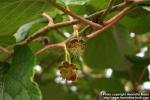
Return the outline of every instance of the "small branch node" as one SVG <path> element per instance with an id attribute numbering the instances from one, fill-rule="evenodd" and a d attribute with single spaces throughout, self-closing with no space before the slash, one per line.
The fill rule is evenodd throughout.
<path id="1" fill-rule="evenodd" d="M 46 18 L 47 19 L 49 23 L 48 24 L 49 26 L 54 24 L 53 19 L 46 13 L 42 13 L 42 16 Z"/>

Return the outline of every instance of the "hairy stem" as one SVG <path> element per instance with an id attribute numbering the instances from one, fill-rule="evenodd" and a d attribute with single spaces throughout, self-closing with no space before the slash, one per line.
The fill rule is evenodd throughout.
<path id="1" fill-rule="evenodd" d="M 11 53 L 10 51 L 5 48 L 1 47 L 0 48 L 0 52 L 2 52 L 8 55 L 12 54 Z"/>
<path id="2" fill-rule="evenodd" d="M 110 27 L 116 23 L 127 13 L 130 8 L 131 7 L 127 7 L 125 8 L 119 13 L 115 16 L 113 17 L 113 18 L 114 20 L 109 24 L 103 27 L 102 29 L 98 30 L 97 31 L 85 36 L 86 39 L 90 39 L 96 36 Z M 37 54 L 39 54 L 49 49 L 50 48 L 56 48 L 54 47 L 58 48 L 62 48 L 62 44 L 60 47 L 60 43 L 58 47 L 58 44 L 53 44 L 55 45 L 50 45 L 45 47 L 36 53 Z M 114 17 L 116 18 L 115 20 Z"/>
<path id="3" fill-rule="evenodd" d="M 127 7 L 125 8 L 119 13 L 112 18 L 114 20 L 110 21 L 112 22 L 102 28 L 90 34 L 85 36 L 86 39 L 90 39 L 96 36 L 104 31 L 112 26 L 116 23 L 129 11 L 130 7 Z M 111 19 L 110 18 L 110 20 L 111 20 Z"/>
<path id="4" fill-rule="evenodd" d="M 72 36 L 74 37 L 78 37 L 78 32 L 79 26 L 76 24 L 73 25 L 73 31 L 74 29 Z M 70 21 L 73 21 L 75 19 L 73 17 L 69 15 L 70 16 L 68 16 Z M 69 12 L 70 10 L 68 6 L 67 5 L 66 7 Z"/>
<path id="5" fill-rule="evenodd" d="M 44 13 L 41 15 L 44 17 L 48 20 L 49 24 L 47 25 L 53 25 L 54 24 L 53 20 L 48 14 Z"/>
<path id="6" fill-rule="evenodd" d="M 134 3 L 134 4 L 145 3 L 150 2 L 150 0 L 128 0 L 126 1 L 130 1 Z"/>
<path id="7" fill-rule="evenodd" d="M 77 20 L 72 20 L 74 21 L 69 21 L 58 23 L 55 24 L 50 26 L 48 25 L 38 30 L 37 32 L 33 33 L 33 35 L 32 35 L 24 41 L 22 41 L 24 42 L 20 44 L 25 44 L 30 42 L 36 38 L 47 33 L 44 32 L 49 29 L 53 29 L 67 26 L 72 25 L 80 22 Z M 86 17 L 83 18 L 89 19 L 93 18 L 102 14 L 107 10 L 105 9 L 100 11 L 99 11 Z M 112 7 L 113 8 L 109 11 L 112 12 L 124 6 L 125 6 L 126 3 L 124 2 L 122 3 L 121 3 Z"/>
<path id="8" fill-rule="evenodd" d="M 46 51 L 47 51 L 52 48 L 64 48 L 64 43 L 58 43 L 56 44 L 52 44 L 48 45 L 36 52 L 36 55 L 39 55 Z"/>
<path id="9" fill-rule="evenodd" d="M 70 11 L 59 5 L 53 1 L 52 0 L 48 0 L 51 4 L 60 10 L 64 12 L 64 13 L 69 15 L 73 17 L 74 18 L 78 19 L 79 21 L 89 25 L 95 28 L 101 28 L 102 26 L 91 21 L 87 20 L 86 19 L 79 16 Z"/>

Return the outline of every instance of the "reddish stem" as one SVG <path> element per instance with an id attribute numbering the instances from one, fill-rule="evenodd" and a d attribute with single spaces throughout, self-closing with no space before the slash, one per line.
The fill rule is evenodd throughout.
<path id="1" fill-rule="evenodd" d="M 1 47 L 0 48 L 0 52 L 4 52 L 6 54 L 10 55 L 12 53 L 10 51 L 5 48 Z"/>
<path id="2" fill-rule="evenodd" d="M 49 24 L 47 25 L 53 25 L 54 24 L 53 20 L 48 14 L 44 13 L 41 15 L 44 17 L 48 20 Z"/>
<path id="3" fill-rule="evenodd" d="M 64 48 L 64 44 L 62 43 L 58 43 L 56 44 L 52 44 L 48 45 L 36 52 L 36 55 L 39 55 L 45 51 L 47 51 L 51 48 Z"/>
<path id="4" fill-rule="evenodd" d="M 95 28 L 102 28 L 102 26 L 91 21 L 85 19 L 77 15 L 70 11 L 59 5 L 51 0 L 48 0 L 51 4 L 60 10 L 69 15 L 73 17 L 74 18 L 78 19 L 79 21 L 84 22 L 84 23 L 89 25 Z"/>
<path id="5" fill-rule="evenodd" d="M 109 23 L 109 24 L 108 24 L 102 28 L 90 34 L 85 36 L 86 39 L 90 39 L 98 35 L 99 34 L 106 30 L 106 29 L 110 28 L 112 26 L 119 21 L 128 11 L 130 9 L 130 7 L 127 7 L 123 9 L 121 12 L 114 16 L 112 19 L 108 20 L 108 22 L 106 21 L 106 23 Z M 110 23 L 111 22 L 111 23 Z"/>

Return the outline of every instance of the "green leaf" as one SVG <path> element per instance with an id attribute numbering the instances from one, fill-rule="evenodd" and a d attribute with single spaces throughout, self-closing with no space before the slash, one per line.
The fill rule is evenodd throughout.
<path id="1" fill-rule="evenodd" d="M 143 7 L 143 8 L 148 11 L 150 11 L 150 7 L 146 6 Z"/>
<path id="2" fill-rule="evenodd" d="M 132 66 L 132 76 L 130 79 L 129 72 L 127 70 L 123 71 L 119 71 L 115 70 L 113 72 L 113 77 L 117 78 L 118 79 L 135 80 L 133 81 L 138 82 L 139 81 L 139 77 L 140 79 L 142 74 L 143 74 L 142 78 L 143 77 L 141 81 L 139 82 L 142 83 L 149 80 L 149 72 L 147 66 L 145 65 L 139 64 L 141 65 L 135 64 Z M 144 71 L 144 75 L 143 73 Z"/>
<path id="3" fill-rule="evenodd" d="M 45 12 L 51 10 L 52 13 L 54 11 L 50 4 L 45 0 L 0 0 L 0 33 L 1 35 L 8 34 L 6 35 L 10 34 L 8 35 L 15 33 L 18 28 L 22 25 L 31 21 L 39 16 L 43 11 Z"/>
<path id="4" fill-rule="evenodd" d="M 127 56 L 127 59 L 131 62 L 135 64 L 141 64 L 139 65 L 143 64 L 141 65 L 146 65 L 150 64 L 150 58 L 143 58 L 135 56 Z"/>
<path id="5" fill-rule="evenodd" d="M 60 0 L 64 3 L 66 4 L 64 5 L 71 5 L 69 4 L 78 5 L 83 5 L 90 0 Z"/>
<path id="6" fill-rule="evenodd" d="M 56 30 L 54 32 L 53 30 L 48 32 L 48 36 L 53 43 L 58 43 L 64 41 L 64 38 L 63 33 L 60 32 L 59 34 Z"/>
<path id="7" fill-rule="evenodd" d="M 133 42 L 129 35 L 130 32 L 126 29 L 123 27 L 119 25 L 118 25 L 102 33 L 94 38 L 90 39 L 92 40 L 87 41 L 87 48 L 84 55 L 84 59 L 88 66 L 96 70 L 108 68 L 112 68 L 116 70 L 122 70 L 127 69 L 127 65 L 125 61 L 125 57 L 123 57 L 127 54 L 131 54 L 135 52 L 135 47 Z"/>
<path id="8" fill-rule="evenodd" d="M 149 12 L 141 7 L 142 6 L 137 6 L 133 8 L 129 11 L 131 12 L 128 12 L 127 16 L 128 16 L 134 19 L 135 18 L 141 17 L 145 15 L 149 14 Z"/>
<path id="9" fill-rule="evenodd" d="M 35 65 L 35 57 L 31 50 L 26 46 L 16 46 L 15 49 L 15 51 L 11 66 L 8 71 L 7 73 L 1 73 L 1 77 L 2 75 L 0 82 L 1 84 L 2 82 L 3 86 L 0 91 L 4 91 L 3 92 L 1 96 L 2 99 L 0 100 L 42 100 L 41 98 L 41 94 L 38 87 L 36 83 L 33 82 L 33 77 L 34 73 L 33 72 L 33 68 Z M 0 66 L 4 66 L 4 64 L 1 64 Z"/>
<path id="10" fill-rule="evenodd" d="M 7 72 L 10 67 L 9 63 L 1 62 L 0 63 L 0 75 L 5 74 L 3 73 L 7 73 Z M 1 78 L 1 77 L 0 76 L 0 78 Z"/>
<path id="11" fill-rule="evenodd" d="M 145 4 L 147 3 L 143 4 L 140 4 L 141 7 L 148 11 L 150 11 L 150 3 Z"/>
<path id="12" fill-rule="evenodd" d="M 135 56 L 126 56 L 126 57 L 132 64 L 132 78 L 131 76 L 132 80 L 137 81 L 138 81 L 141 76 L 141 75 L 143 72 L 144 71 L 146 72 L 143 74 L 143 78 L 140 83 L 145 82 L 143 81 L 148 81 L 149 79 L 149 74 L 147 66 L 150 64 L 150 58 L 143 58 Z M 128 74 L 129 74 L 127 70 L 123 71 L 118 71 L 114 70 L 113 72 L 113 76 L 116 78 L 122 78 L 130 80 L 130 78 Z"/>
<path id="13" fill-rule="evenodd" d="M 2 46 L 6 46 L 16 43 L 15 38 L 14 36 L 8 35 L 0 35 L 0 45 Z"/>
<path id="14" fill-rule="evenodd" d="M 129 31 L 130 29 L 130 32 L 135 32 L 137 34 L 143 34 L 148 32 L 150 28 L 149 19 L 150 21 L 150 14 L 149 13 L 147 14 L 143 14 L 139 16 L 141 17 L 132 17 L 126 16 L 121 20 L 120 21 L 121 24 L 125 26 Z"/>
<path id="15" fill-rule="evenodd" d="M 86 4 L 90 6 L 91 6 L 96 10 L 104 9 L 107 5 L 109 1 L 110 0 L 91 0 Z"/>
<path id="16" fill-rule="evenodd" d="M 23 40 L 27 37 L 29 29 L 32 28 L 33 25 L 44 21 L 46 20 L 42 18 L 40 19 L 38 19 L 30 22 L 21 26 L 14 35 L 15 39 L 16 37 L 16 42 L 19 42 Z"/>
<path id="17" fill-rule="evenodd" d="M 89 8 L 85 5 L 86 6 L 78 5 L 70 5 L 69 7 L 71 11 L 76 13 L 77 15 L 84 16 L 86 12 L 87 14 L 89 12 L 87 8 Z"/>

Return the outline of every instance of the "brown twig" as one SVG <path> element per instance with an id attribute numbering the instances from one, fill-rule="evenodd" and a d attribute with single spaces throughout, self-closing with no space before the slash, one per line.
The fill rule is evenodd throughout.
<path id="1" fill-rule="evenodd" d="M 74 23 L 73 28 L 74 32 L 73 32 L 72 36 L 76 36 L 77 34 L 75 33 L 78 33 L 79 25 L 75 24 Z M 73 21 L 74 19 L 72 16 L 68 15 L 70 21 Z M 69 12 L 70 10 L 68 6 L 67 5 L 66 8 Z"/>
<path id="2" fill-rule="evenodd" d="M 114 6 L 110 9 L 110 12 L 113 12 L 120 8 L 125 6 L 126 4 L 126 2 L 123 2 Z M 98 16 L 102 15 L 105 11 L 106 12 L 107 9 L 106 9 L 99 11 L 95 13 L 88 16 L 87 15 L 87 19 L 88 19 Z"/>
<path id="3" fill-rule="evenodd" d="M 79 21 L 89 25 L 95 28 L 101 28 L 102 26 L 101 25 L 88 20 L 86 20 L 86 19 L 79 16 L 70 11 L 59 5 L 53 1 L 52 0 L 48 0 L 50 3 L 58 9 L 65 13 L 66 14 L 67 14 L 73 17 L 74 18 L 78 19 Z"/>
<path id="4" fill-rule="evenodd" d="M 29 43 L 30 42 L 34 39 L 42 35 L 42 34 L 46 34 L 44 32 L 49 29 L 51 29 L 63 27 L 75 24 L 79 22 L 78 20 L 73 20 L 75 21 L 68 21 L 60 23 L 57 23 L 53 25 L 49 26 L 48 25 L 38 30 L 37 32 L 33 33 L 33 35 L 31 36 L 22 43 L 24 44 L 25 43 Z M 106 9 L 99 11 L 86 17 L 83 18 L 88 19 L 89 19 L 100 15 L 104 13 L 106 10 Z M 126 2 L 123 2 L 119 4 L 112 7 L 112 9 L 110 9 L 110 12 L 112 12 L 126 5 Z M 145 2 L 149 2 L 149 0 L 137 0 L 139 1 L 134 1 L 136 4 Z"/>
<path id="5" fill-rule="evenodd" d="M 114 20 L 109 24 L 103 27 L 102 29 L 98 30 L 97 31 L 85 36 L 86 39 L 90 39 L 96 36 L 102 32 L 110 27 L 120 20 L 120 18 L 121 18 L 127 13 L 130 8 L 131 7 L 127 7 L 125 8 L 119 13 L 115 16 L 113 17 L 113 18 Z M 59 44 L 55 44 L 49 45 L 40 50 L 35 54 L 38 55 L 45 51 L 49 50 L 49 48 L 62 48 L 65 46 L 61 43 Z M 114 17 L 117 18 L 115 20 Z M 117 16 L 118 17 L 116 17 L 116 16 Z M 64 43 L 64 42 L 63 41 L 63 43 Z"/>
<path id="6" fill-rule="evenodd" d="M 6 54 L 3 59 L 3 61 L 5 61 L 9 59 L 11 56 L 12 58 L 13 53 L 6 49 L 7 48 L 0 47 L 0 52 L 2 52 Z"/>
<path id="7" fill-rule="evenodd" d="M 44 32 L 49 29 L 53 29 L 55 28 L 62 27 L 75 24 L 79 22 L 83 22 L 90 25 L 91 26 L 99 28 L 103 29 L 101 29 L 96 31 L 91 34 L 87 35 L 86 38 L 89 39 L 94 37 L 110 27 L 116 23 L 129 9 L 129 7 L 128 7 L 123 10 L 118 15 L 117 13 L 116 19 L 111 19 L 106 22 L 106 25 L 108 22 L 108 25 L 104 26 L 103 28 L 102 27 L 102 26 L 91 21 L 85 19 L 88 19 L 98 16 L 102 14 L 106 11 L 106 9 L 104 10 L 99 11 L 95 13 L 83 18 L 65 9 L 57 4 L 51 0 L 47 0 L 56 7 L 64 12 L 69 15 L 79 20 L 68 21 L 64 22 L 51 25 L 48 24 L 48 25 L 40 29 L 31 36 L 21 43 L 19 44 L 25 44 L 30 42 L 36 38 L 46 33 L 44 33 Z M 61 43 L 53 44 L 45 46 L 45 47 L 40 50 L 36 52 L 36 55 L 38 55 L 45 51 L 49 50 L 51 48 L 63 48 L 64 46 L 64 42 Z M 121 3 L 112 7 L 112 9 L 110 9 L 110 12 L 112 12 L 124 6 L 125 6 L 126 2 L 122 2 L 124 3 Z M 136 4 L 140 3 L 149 2 L 149 0 L 138 0 L 136 1 L 134 0 L 135 5 Z M 46 18 L 47 18 L 49 22 L 52 22 L 51 18 L 45 14 L 42 15 Z M 0 48 L 0 51 L 2 51 L 6 53 L 7 53 L 9 52 L 2 48 Z M 14 53 L 10 53 L 11 57 L 13 54 Z"/>
<path id="8" fill-rule="evenodd" d="M 48 21 L 49 22 L 48 25 L 53 25 L 54 24 L 53 20 L 48 14 L 44 13 L 41 15 L 46 18 Z"/>
<path id="9" fill-rule="evenodd" d="M 150 2 L 150 0 L 123 0 L 126 1 L 128 3 L 139 4 L 139 3 L 143 3 Z"/>
<path id="10" fill-rule="evenodd" d="M 47 51 L 52 48 L 64 48 L 64 43 L 62 42 L 63 43 L 52 44 L 48 45 L 36 52 L 36 55 L 39 55 L 44 52 Z"/>
<path id="11" fill-rule="evenodd" d="M 25 43 L 27 43 L 31 42 L 31 41 L 39 36 L 42 36 L 40 35 L 44 34 L 45 31 L 49 29 L 53 29 L 55 28 L 62 27 L 75 24 L 79 22 L 78 20 L 73 20 L 75 21 L 68 21 L 60 23 L 55 24 L 50 26 L 48 25 L 44 27 L 37 31 L 38 32 L 33 33 L 33 35 L 27 39 Z M 117 19 L 113 20 L 113 22 L 109 20 L 105 23 L 112 22 L 110 23 L 102 28 L 103 29 L 97 30 L 98 31 L 92 33 L 92 34 L 86 36 L 87 39 L 89 39 L 93 37 L 94 37 L 99 34 L 103 31 L 110 27 L 118 21 L 122 16 L 122 14 L 120 13 L 124 12 L 122 13 L 126 13 L 127 12 L 129 8 L 128 7 L 126 8 L 121 12 L 119 13 L 121 14 L 118 14 L 119 16 L 118 15 Z M 52 44 L 54 45 L 49 45 L 40 50 L 36 53 L 38 55 L 45 51 L 46 51 L 50 48 L 54 48 L 61 47 L 59 48 L 63 47 L 61 44 L 61 46 L 57 44 Z M 84 18 L 88 19 L 92 18 L 96 16 L 98 16 L 102 14 L 107 10 L 105 9 L 106 10 L 102 10 L 98 12 L 97 12 L 86 17 Z M 127 2 L 122 2 L 124 3 L 121 3 L 112 7 L 112 10 L 111 8 L 110 12 L 115 11 L 115 10 L 121 8 L 119 7 L 123 7 L 126 3 Z"/>
<path id="12" fill-rule="evenodd" d="M 90 28 L 92 28 L 88 25 L 86 26 L 81 30 L 79 31 L 79 35 L 83 34 L 85 32 Z"/>
<path id="13" fill-rule="evenodd" d="M 147 65 L 143 70 L 138 80 L 138 83 L 139 85 L 142 81 L 147 70 Z"/>
<path id="14" fill-rule="evenodd" d="M 112 18 L 113 20 L 109 19 L 111 20 L 111 23 L 110 23 L 99 30 L 96 31 L 90 34 L 85 36 L 86 39 L 90 39 L 96 36 L 104 31 L 112 26 L 116 23 L 127 13 L 130 8 L 131 7 L 127 7 L 122 10 L 122 11 Z M 115 18 L 116 19 L 114 19 L 114 18 Z"/>
<path id="15" fill-rule="evenodd" d="M 123 14 L 124 12 L 120 12 L 120 13 L 116 15 L 110 19 L 102 23 L 105 25 L 106 25 L 113 22 L 113 21 L 119 17 L 121 17 L 125 14 Z M 125 12 L 125 13 L 126 13 L 127 12 Z"/>
<path id="16" fill-rule="evenodd" d="M 10 51 L 5 48 L 1 47 L 0 48 L 0 52 L 2 52 L 8 55 L 12 54 L 11 53 Z"/>
<path id="17" fill-rule="evenodd" d="M 63 27 L 71 25 L 78 23 L 80 22 L 77 20 L 73 20 L 75 21 L 69 21 L 58 23 L 55 24 L 50 26 L 48 25 L 44 27 L 43 27 L 36 32 L 24 41 L 20 44 L 25 44 L 30 42 L 36 38 L 47 33 L 44 32 L 49 29 L 51 29 Z M 106 10 L 106 9 L 99 11 L 86 17 L 83 18 L 88 19 L 89 19 L 100 15 L 104 13 Z M 122 3 L 121 3 L 112 7 L 113 8 L 109 11 L 111 12 L 115 11 L 115 10 L 120 8 L 124 6 L 126 3 L 124 2 Z"/>

